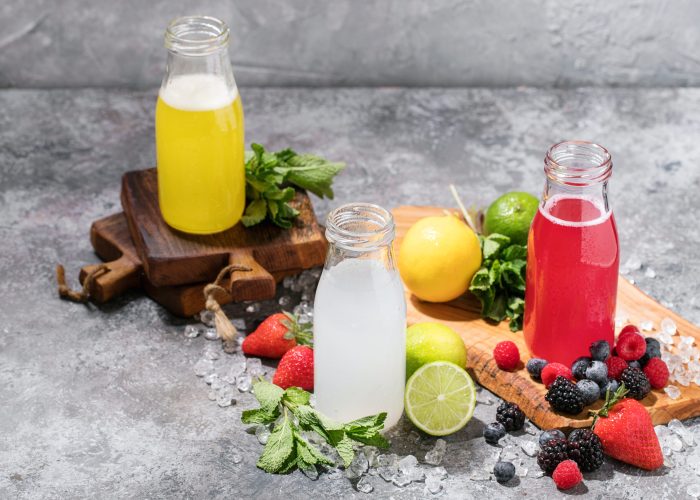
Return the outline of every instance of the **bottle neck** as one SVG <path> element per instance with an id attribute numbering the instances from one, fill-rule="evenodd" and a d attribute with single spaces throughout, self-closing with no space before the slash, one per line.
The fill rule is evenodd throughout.
<path id="1" fill-rule="evenodd" d="M 565 141 L 552 146 L 548 151 L 544 160 L 544 170 L 547 178 L 542 198 L 542 206 L 546 207 L 548 203 L 559 197 L 564 198 L 579 198 L 587 200 L 595 204 L 602 212 L 607 213 L 611 210 L 608 200 L 608 181 L 612 173 L 612 161 L 610 153 L 603 147 L 594 143 L 583 141 Z"/>
<path id="2" fill-rule="evenodd" d="M 389 212 L 383 208 L 372 204 L 354 203 L 341 206 L 330 213 L 327 220 L 326 229 L 326 236 L 329 246 L 326 262 L 326 269 L 331 267 L 346 259 L 363 259 L 381 262 L 388 271 L 395 271 L 395 266 L 392 246 L 395 234 L 393 218 Z"/>

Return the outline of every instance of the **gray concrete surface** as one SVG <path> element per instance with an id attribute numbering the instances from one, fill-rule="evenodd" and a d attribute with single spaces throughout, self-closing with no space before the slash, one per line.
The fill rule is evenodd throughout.
<path id="1" fill-rule="evenodd" d="M 161 38 L 169 20 L 179 15 L 205 13 L 223 18 L 233 29 L 232 58 L 239 83 L 246 85 L 303 85 L 514 86 L 521 85 L 570 87 L 583 85 L 646 86 L 700 85 L 700 60 L 698 56 L 700 4 L 692 0 L 639 0 L 620 2 L 601 0 L 517 0 L 291 0 L 157 0 L 145 2 L 137 0 L 5 0 L 0 7 L 0 87 L 124 86 L 141 88 L 157 85 L 162 77 L 165 53 Z"/>
<path id="2" fill-rule="evenodd" d="M 193 365 L 211 342 L 183 337 L 184 320 L 173 318 L 141 294 L 131 293 L 101 308 L 62 302 L 55 296 L 54 265 L 63 262 L 72 281 L 81 265 L 96 261 L 87 238 L 90 221 L 119 210 L 119 178 L 126 170 L 154 165 L 153 114 L 156 93 L 100 90 L 0 90 L 0 322 L 0 498 L 285 498 L 363 497 L 342 474 L 324 474 L 315 482 L 297 472 L 287 476 L 269 476 L 254 467 L 261 445 L 239 422 L 241 410 L 253 406 L 251 395 L 239 395 L 236 407 L 220 408 L 207 398 L 207 385 L 193 374 Z M 632 274 L 642 288 L 695 323 L 700 323 L 700 234 L 697 219 L 700 184 L 700 90 L 549 90 L 245 89 L 242 95 L 247 115 L 247 142 L 256 141 L 273 148 L 292 147 L 348 162 L 348 170 L 336 180 L 337 199 L 314 204 L 321 217 L 334 205 L 351 201 L 374 201 L 391 208 L 401 204 L 451 204 L 447 184 L 455 182 L 467 204 L 484 205 L 506 190 L 516 189 L 539 193 L 543 183 L 542 156 L 548 145 L 564 138 L 588 138 L 609 146 L 615 161 L 610 197 L 619 224 L 623 261 L 635 255 L 657 272 L 656 278 L 645 278 L 643 269 Z M 482 426 L 495 418 L 495 400 L 484 390 L 472 422 L 448 440 L 446 498 L 562 497 L 549 478 L 535 478 L 535 459 L 519 454 L 529 474 L 504 487 L 490 480 L 474 481 L 501 453 L 480 439 Z M 689 485 L 700 482 L 700 445 L 670 454 L 665 469 L 649 474 L 611 460 L 571 493 L 592 498 L 687 498 Z M 394 435 L 393 453 L 423 455 L 435 440 L 416 434 L 406 422 Z M 400 489 L 376 477 L 369 477 L 376 498 L 421 498 L 424 494 L 422 482 Z M 242 305 L 228 311 L 253 326 L 255 319 L 278 306 L 271 301 L 257 314 L 246 314 Z M 509 442 L 512 449 L 535 437 L 525 433 Z M 700 421 L 688 423 L 700 442 Z"/>

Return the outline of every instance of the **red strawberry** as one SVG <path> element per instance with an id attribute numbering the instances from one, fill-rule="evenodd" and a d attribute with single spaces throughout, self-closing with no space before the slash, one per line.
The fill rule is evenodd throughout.
<path id="1" fill-rule="evenodd" d="M 626 361 L 632 361 L 640 359 L 646 353 L 646 343 L 644 337 L 637 333 L 631 332 L 620 336 L 615 347 L 617 355 Z"/>
<path id="2" fill-rule="evenodd" d="M 608 369 L 608 378 L 613 379 L 619 381 L 622 373 L 628 367 L 628 363 L 623 359 L 619 357 L 615 356 L 610 356 L 606 361 Z"/>
<path id="3" fill-rule="evenodd" d="M 623 383 L 610 401 L 606 401 L 605 405 L 595 414 L 593 431 L 600 438 L 604 453 L 616 459 L 646 470 L 653 470 L 663 466 L 663 457 L 650 415 L 644 406 L 634 399 L 626 398 L 621 400 L 627 391 Z"/>
<path id="4" fill-rule="evenodd" d="M 573 375 L 570 369 L 566 366 L 562 364 L 558 363 L 550 363 L 544 367 L 541 374 L 541 379 L 547 388 L 549 388 L 557 377 L 558 376 L 562 376 L 572 381 L 574 381 Z"/>
<path id="5" fill-rule="evenodd" d="M 313 349 L 307 346 L 296 346 L 287 352 L 280 361 L 276 372 L 273 378 L 273 383 L 284 389 L 294 386 L 299 387 L 308 391 L 313 391 L 314 385 L 314 359 Z"/>
<path id="6" fill-rule="evenodd" d="M 493 355 L 497 365 L 501 370 L 510 371 L 514 371 L 520 362 L 520 356 L 519 351 L 515 343 L 511 341 L 502 341 L 496 345 L 493 351 Z"/>
<path id="7" fill-rule="evenodd" d="M 288 351 L 299 344 L 310 345 L 312 340 L 312 334 L 308 325 L 300 325 L 294 315 L 285 312 L 271 315 L 262 322 L 255 331 L 246 337 L 242 345 L 243 352 L 248 355 L 270 358 L 279 359 Z"/>
<path id="8" fill-rule="evenodd" d="M 572 488 L 581 482 L 583 478 L 576 462 L 572 460 L 565 460 L 557 465 L 552 475 L 553 480 L 559 489 L 564 490 Z"/>
<path id="9" fill-rule="evenodd" d="M 651 385 L 655 389 L 661 389 L 666 386 L 669 378 L 669 371 L 665 362 L 659 358 L 650 358 L 643 370 Z"/>

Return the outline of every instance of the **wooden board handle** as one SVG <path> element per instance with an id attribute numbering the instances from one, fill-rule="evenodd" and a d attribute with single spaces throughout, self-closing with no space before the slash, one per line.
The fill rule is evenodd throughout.
<path id="1" fill-rule="evenodd" d="M 265 300 L 274 298 L 276 290 L 276 282 L 274 277 L 256 261 L 251 250 L 239 250 L 230 254 L 229 260 L 229 264 L 233 264 L 248 267 L 252 271 L 236 271 L 232 272 L 229 283 L 229 288 L 231 295 L 233 301 L 258 300 Z"/>
<path id="2" fill-rule="evenodd" d="M 116 260 L 105 263 L 109 271 L 100 275 L 94 280 L 89 294 L 92 300 L 99 303 L 104 303 L 130 289 L 140 287 L 140 265 L 123 255 Z M 79 278 L 82 285 L 87 275 L 98 265 L 88 265 L 81 269 Z"/>

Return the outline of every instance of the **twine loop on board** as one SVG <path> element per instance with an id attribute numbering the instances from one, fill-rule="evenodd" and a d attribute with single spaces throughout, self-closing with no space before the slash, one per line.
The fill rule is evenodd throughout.
<path id="1" fill-rule="evenodd" d="M 86 303 L 90 297 L 90 290 L 95 279 L 105 273 L 109 270 L 108 266 L 104 264 L 97 265 L 87 274 L 83 282 L 82 290 L 78 291 L 71 289 L 66 282 L 64 266 L 59 264 L 56 268 L 56 277 L 58 285 L 58 293 L 60 298 L 80 303 Z"/>
<path id="2" fill-rule="evenodd" d="M 215 325 L 219 338 L 225 341 L 229 341 L 234 340 L 238 337 L 238 333 L 235 327 L 228 318 L 215 298 L 216 294 L 229 294 L 231 290 L 221 285 L 224 281 L 232 272 L 239 271 L 248 272 L 252 270 L 251 268 L 235 264 L 230 264 L 222 269 L 219 273 L 214 282 L 206 285 L 203 291 L 205 300 L 205 308 L 215 314 Z"/>

